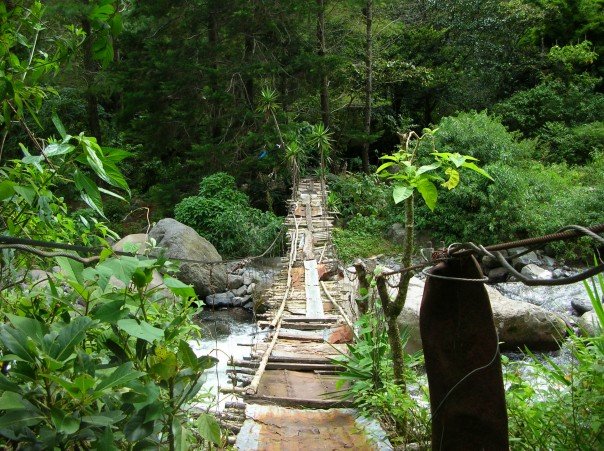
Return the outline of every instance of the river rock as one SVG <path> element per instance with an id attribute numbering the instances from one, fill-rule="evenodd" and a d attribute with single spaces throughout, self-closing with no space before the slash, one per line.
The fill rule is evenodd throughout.
<path id="1" fill-rule="evenodd" d="M 245 284 L 244 283 L 243 276 L 234 274 L 231 274 L 228 276 L 227 287 L 232 290 L 240 287 Z"/>
<path id="2" fill-rule="evenodd" d="M 513 350 L 526 347 L 536 350 L 545 351 L 558 349 L 561 341 L 566 336 L 566 322 L 561 315 L 528 303 L 509 299 L 491 287 L 487 287 L 495 324 L 501 344 L 501 350 Z"/>
<path id="3" fill-rule="evenodd" d="M 251 283 L 247 288 L 247 294 L 253 294 L 256 288 L 256 283 Z"/>
<path id="4" fill-rule="evenodd" d="M 508 254 L 512 259 L 512 263 L 515 269 L 520 270 L 524 266 L 531 264 L 540 264 L 541 262 L 539 258 L 536 253 L 531 251 L 526 254 L 519 257 L 514 257 L 514 256 L 528 251 L 528 249 L 524 247 L 519 247 L 517 248 L 509 249 Z"/>
<path id="5" fill-rule="evenodd" d="M 226 292 L 224 293 L 220 293 L 208 295 L 205 300 L 206 305 L 216 308 L 229 307 L 233 305 L 233 301 L 234 297 L 231 292 Z"/>
<path id="6" fill-rule="evenodd" d="M 507 298 L 491 287 L 487 287 L 493 313 L 495 326 L 498 332 L 500 341 L 504 342 L 501 349 L 513 349 L 526 346 L 535 350 L 553 350 L 559 347 L 558 342 L 565 335 L 566 323 L 562 316 L 526 302 L 514 301 Z M 399 326 L 408 328 L 410 335 L 406 348 L 407 352 L 414 352 L 422 348 L 419 330 L 419 313 L 424 285 L 423 281 L 413 277 L 410 282 L 408 294 L 405 306 L 398 318 Z"/>
<path id="7" fill-rule="evenodd" d="M 509 275 L 509 271 L 507 269 L 502 267 L 500 267 L 489 270 L 488 274 L 489 282 L 492 283 L 498 283 L 503 282 L 507 280 Z"/>
<path id="8" fill-rule="evenodd" d="M 497 284 L 497 290 L 507 297 L 513 300 L 524 301 L 544 308 L 551 311 L 567 314 L 571 312 L 571 304 L 572 300 L 589 302 L 589 298 L 582 283 L 580 282 L 568 285 L 558 286 L 543 286 L 529 287 L 517 282 Z"/>
<path id="9" fill-rule="evenodd" d="M 520 273 L 531 279 L 539 279 L 543 280 L 552 278 L 552 273 L 549 271 L 540 267 L 535 264 L 531 263 L 523 267 Z"/>
<path id="10" fill-rule="evenodd" d="M 199 263 L 181 262 L 177 277 L 185 283 L 192 285 L 199 296 L 204 297 L 212 293 L 225 291 L 227 284 L 227 275 L 225 266 L 215 262 L 222 262 L 222 258 L 213 245 L 191 228 L 171 218 L 167 218 L 159 221 L 150 231 L 149 236 L 155 239 L 158 246 L 164 249 L 168 258 L 198 260 L 211 263 Z"/>
<path id="11" fill-rule="evenodd" d="M 246 293 L 247 295 L 247 288 L 245 285 L 241 285 L 241 286 L 235 289 L 231 290 L 231 291 L 235 297 L 240 297 L 245 295 Z"/>
<path id="12" fill-rule="evenodd" d="M 598 317 L 595 311 L 590 311 L 585 313 L 581 316 L 577 322 L 579 328 L 580 334 L 593 337 L 600 335 L 602 332 Z"/>
<path id="13" fill-rule="evenodd" d="M 573 298 L 571 301 L 571 305 L 573 309 L 577 312 L 577 314 L 581 316 L 585 313 L 593 310 L 593 306 L 590 300 L 591 299 L 577 298 Z"/>

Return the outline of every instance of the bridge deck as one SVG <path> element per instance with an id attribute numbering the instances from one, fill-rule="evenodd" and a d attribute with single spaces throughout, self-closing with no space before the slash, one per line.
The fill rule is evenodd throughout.
<path id="1" fill-rule="evenodd" d="M 358 419 L 354 409 L 341 409 L 352 404 L 338 395 L 336 387 L 338 365 L 334 364 L 333 358 L 346 351 L 346 343 L 352 340 L 352 307 L 349 301 L 349 288 L 342 282 L 337 260 L 331 245 L 332 218 L 324 204 L 327 195 L 318 179 L 305 179 L 300 182 L 294 199 L 290 201 L 290 213 L 287 219 L 289 252 L 282 269 L 268 293 L 266 304 L 269 312 L 261 317 L 258 326 L 268 331 L 265 341 L 253 346 L 249 357 L 232 363 L 245 374 L 238 379 L 246 386 L 227 389 L 242 396 L 247 403 L 246 420 L 237 438 L 236 445 L 237 449 L 389 449 L 389 445 L 378 425 Z M 310 408 L 330 410 L 306 410 Z"/>

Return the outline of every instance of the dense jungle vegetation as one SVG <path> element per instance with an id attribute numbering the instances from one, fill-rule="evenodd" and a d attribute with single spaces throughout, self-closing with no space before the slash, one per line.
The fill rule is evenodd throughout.
<path id="1" fill-rule="evenodd" d="M 281 226 L 292 184 L 304 176 L 324 172 L 330 187 L 329 203 L 339 216 L 334 241 L 343 260 L 382 253 L 397 255 L 403 245 L 392 238 L 392 224 L 405 222 L 404 210 L 394 203 L 391 187 L 379 181 L 376 171 L 384 156 L 395 151 L 405 133 L 429 134 L 438 153 L 474 157 L 490 177 L 471 170 L 456 189 L 440 191 L 428 205 L 416 198 L 415 221 L 418 231 L 436 241 L 473 241 L 485 244 L 552 232 L 566 224 L 590 225 L 604 222 L 604 95 L 602 91 L 604 15 L 602 0 L 364 0 L 303 2 L 291 0 L 157 0 L 6 0 L 0 6 L 0 235 L 63 243 L 106 246 L 121 235 L 145 232 L 150 222 L 172 216 L 207 237 L 224 257 L 259 254 L 270 245 Z M 151 286 L 154 270 L 170 274 L 174 266 L 163 259 L 118 258 L 107 250 L 96 260 L 37 255 L 2 245 L 0 260 L 0 357 L 0 443 L 21 443 L 22 449 L 145 449 L 160 446 L 179 450 L 202 443 L 223 443 L 217 423 L 207 414 L 191 422 L 183 407 L 202 390 L 203 371 L 215 363 L 210 357 L 197 357 L 187 342 L 200 334 L 191 318 L 197 309 L 192 288 L 167 275 L 164 291 Z M 554 366 L 536 368 L 558 384 L 577 389 L 537 397 L 529 384 L 511 371 L 508 382 L 517 388 L 508 399 L 515 442 L 520 449 L 591 446 L 602 440 L 601 415 L 603 347 L 601 337 L 593 341 L 573 337 L 572 351 L 580 365 L 572 380 Z M 354 390 L 363 410 L 383 414 L 402 441 L 426 442 L 429 412 L 421 408 L 392 381 L 385 331 L 365 317 L 358 354 L 373 356 L 356 372 Z M 581 242 L 577 247 L 553 247 L 552 254 L 586 261 L 593 256 Z M 24 282 L 25 272 L 59 265 L 56 277 Z M 560 430 L 551 443 L 538 434 L 555 422 Z M 112 274 L 125 285 L 118 292 L 107 288 Z M 572 402 L 573 422 L 565 422 L 564 402 Z M 421 356 L 407 356 L 406 370 L 421 364 Z M 419 145 L 420 163 L 431 151 Z"/>

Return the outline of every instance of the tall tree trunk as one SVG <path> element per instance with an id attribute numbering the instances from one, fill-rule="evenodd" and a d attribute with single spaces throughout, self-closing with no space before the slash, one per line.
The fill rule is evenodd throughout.
<path id="1" fill-rule="evenodd" d="M 208 32 L 209 54 L 211 72 L 209 76 L 209 82 L 212 97 L 210 103 L 210 134 L 213 142 L 217 142 L 221 135 L 221 129 L 219 121 L 219 102 L 216 94 L 219 88 L 218 83 L 218 66 L 217 61 L 219 29 L 217 18 L 217 8 L 216 1 L 210 1 L 208 7 Z"/>
<path id="2" fill-rule="evenodd" d="M 102 139 L 98 107 L 98 99 L 96 95 L 93 91 L 94 81 L 98 68 L 97 63 L 93 60 L 92 37 L 92 29 L 91 24 L 87 16 L 88 11 L 86 8 L 85 14 L 82 18 L 82 28 L 86 35 L 83 47 L 83 56 L 85 87 L 85 93 L 87 117 L 87 122 L 90 134 L 96 138 L 99 145 Z M 84 0 L 84 4 L 88 5 L 88 0 Z"/>
<path id="3" fill-rule="evenodd" d="M 363 171 L 369 175 L 369 146 L 370 148 L 369 136 L 371 132 L 372 95 L 373 91 L 373 74 L 372 67 L 373 63 L 372 40 L 373 0 L 367 0 L 365 7 L 363 11 L 365 18 L 366 31 L 365 52 L 365 70 L 366 74 L 365 89 L 364 122 L 364 131 L 366 136 L 363 144 L 362 155 Z"/>
<path id="4" fill-rule="evenodd" d="M 250 68 L 253 62 L 254 40 L 251 29 L 246 28 L 245 32 L 244 43 L 244 52 L 245 56 L 244 59 L 246 62 L 246 70 Z M 255 108 L 255 104 L 254 100 L 255 96 L 255 81 L 253 75 L 250 70 L 245 76 L 244 83 L 245 90 L 245 94 L 248 104 L 249 108 L 253 111 Z"/>
<path id="5" fill-rule="evenodd" d="M 329 81 L 327 71 L 325 65 L 325 56 L 327 51 L 325 33 L 325 8 L 326 0 L 316 0 L 318 8 L 317 19 L 317 30 L 318 48 L 317 53 L 320 58 L 321 87 L 320 92 L 321 114 L 323 124 L 327 129 L 330 124 L 329 90 L 328 89 Z"/>

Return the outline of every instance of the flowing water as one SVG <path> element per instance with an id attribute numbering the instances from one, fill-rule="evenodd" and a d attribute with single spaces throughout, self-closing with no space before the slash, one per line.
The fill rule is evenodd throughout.
<path id="1" fill-rule="evenodd" d="M 219 392 L 219 387 L 224 387 L 230 382 L 227 373 L 229 359 L 241 360 L 250 354 L 250 346 L 240 346 L 240 344 L 252 345 L 257 339 L 257 327 L 252 314 L 242 309 L 212 310 L 206 309 L 199 316 L 199 324 L 202 329 L 203 339 L 189 343 L 197 355 L 209 355 L 218 359 L 220 363 L 205 372 L 207 378 L 201 393 L 208 393 L 201 403 L 205 406 L 223 408 L 224 402 L 235 399 L 233 395 L 226 395 Z"/>

